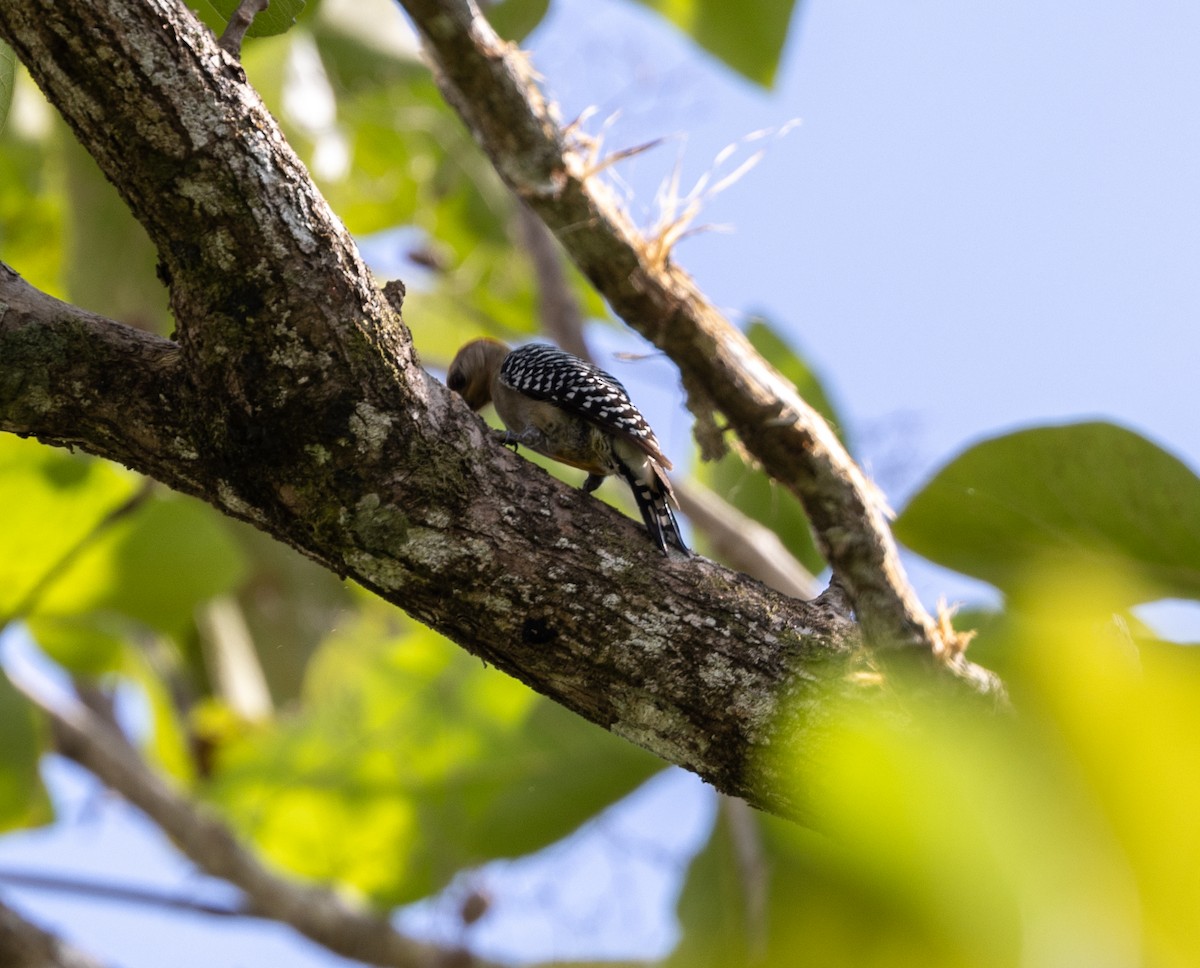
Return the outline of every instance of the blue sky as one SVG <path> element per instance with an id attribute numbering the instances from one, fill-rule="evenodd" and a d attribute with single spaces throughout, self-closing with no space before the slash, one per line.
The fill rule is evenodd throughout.
<path id="1" fill-rule="evenodd" d="M 792 35 L 775 91 L 764 93 L 716 68 L 667 32 L 642 40 L 654 17 L 632 5 L 568 3 L 533 45 L 536 62 L 569 118 L 594 103 L 602 117 L 621 109 L 606 138 L 612 149 L 677 134 L 668 144 L 622 165 L 620 174 L 637 190 L 634 211 L 643 225 L 653 222 L 653 193 L 678 160 L 690 185 L 722 148 L 751 132 L 800 118 L 801 125 L 773 143 L 761 165 L 707 205 L 702 221 L 731 228 L 686 239 L 675 252 L 712 300 L 735 319 L 757 311 L 767 314 L 822 373 L 838 401 L 862 459 L 897 507 L 936 469 L 973 441 L 1020 426 L 1102 417 L 1129 426 L 1200 468 L 1200 425 L 1189 405 L 1196 378 L 1200 308 L 1200 100 L 1200 7 L 1184 3 L 1102 4 L 809 3 Z M 913 578 L 924 598 L 990 599 L 988 590 L 914 561 Z M 674 454 L 688 446 L 685 414 L 668 429 Z M 1200 622 L 1194 617 L 1167 630 L 1195 636 Z"/>
<path id="2" fill-rule="evenodd" d="M 763 92 L 733 77 L 636 6 L 616 0 L 556 0 L 551 18 L 529 41 L 537 67 L 569 118 L 594 105 L 600 120 L 620 110 L 605 139 L 612 150 L 670 135 L 668 144 L 621 165 L 621 176 L 637 191 L 632 211 L 643 225 L 654 221 L 653 194 L 678 161 L 688 186 L 725 146 L 758 129 L 803 123 L 772 145 L 762 164 L 710 203 L 700 221 L 733 228 L 687 239 L 675 257 L 731 317 L 766 312 L 821 371 L 839 402 L 863 458 L 896 503 L 969 442 L 1017 426 L 1102 415 L 1143 432 L 1196 467 L 1200 465 L 1200 425 L 1194 413 L 1200 307 L 1200 6 L 1182 2 L 1112 3 L 812 2 L 793 32 L 775 92 Z M 289 962 L 298 965 L 338 963 L 275 928 L 202 922 L 202 930 L 175 918 L 20 892 L 21 907 L 49 919 L 103 958 L 130 966 L 160 964 L 165 937 L 177 967 Z M 0 842 L 0 862 L 57 869 L 126 870 L 132 856 L 150 881 L 184 888 L 195 881 L 132 813 L 102 800 L 91 814 L 89 787 L 69 771 L 55 779 L 70 822 L 61 827 Z M 670 366 L 653 360 L 615 370 L 652 416 L 673 455 L 690 448 Z M 925 602 L 978 591 L 919 564 L 913 572 Z M 636 342 L 607 332 L 597 341 L 604 351 Z M 671 817 L 639 819 L 645 833 Z M 643 944 L 670 937 L 648 929 Z M 666 912 L 670 892 L 655 894 Z"/>
<path id="3" fill-rule="evenodd" d="M 623 111 L 607 138 L 613 148 L 677 132 L 687 137 L 622 166 L 645 203 L 682 151 L 684 170 L 698 176 L 721 147 L 752 131 L 799 118 L 803 124 L 775 144 L 760 166 L 708 206 L 705 220 L 731 226 L 735 233 L 702 235 L 684 242 L 676 254 L 715 302 L 733 313 L 765 310 L 821 368 L 856 425 L 914 412 L 922 428 L 913 464 L 941 461 L 970 439 L 1020 423 L 1104 413 L 1146 431 L 1194 460 L 1200 455 L 1200 426 L 1182 404 L 1196 364 L 1193 324 L 1200 315 L 1200 179 L 1200 103 L 1192 95 L 1200 82 L 1200 9 L 1180 3 L 1143 5 L 879 3 L 811 3 L 786 54 L 777 92 L 763 94 L 712 69 L 666 37 L 636 57 L 628 21 L 651 23 L 651 16 L 610 3 L 572 4 L 551 23 L 550 37 L 587 34 L 582 59 L 564 41 L 534 55 L 569 117 L 591 102 Z"/>

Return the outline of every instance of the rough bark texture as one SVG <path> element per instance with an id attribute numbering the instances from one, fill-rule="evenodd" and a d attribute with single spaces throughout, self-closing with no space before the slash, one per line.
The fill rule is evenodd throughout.
<path id="1" fill-rule="evenodd" d="M 0 30 L 122 194 L 157 246 L 177 325 L 177 342 L 152 337 L 50 300 L 9 272 L 0 272 L 0 429 L 66 443 L 126 464 L 254 524 L 342 575 L 352 577 L 488 661 L 577 712 L 765 809 L 794 816 L 804 813 L 795 788 L 755 753 L 786 745 L 801 768 L 817 747 L 830 692 L 847 691 L 858 631 L 839 609 L 777 596 L 750 579 L 701 559 L 665 559 L 633 521 L 556 481 L 491 441 L 477 417 L 421 368 L 398 310 L 375 289 L 346 231 L 329 210 L 234 62 L 181 4 L 167 0 L 8 0 L 0 6 Z M 748 394 L 746 407 L 778 415 L 777 402 Z M 704 342 L 675 346 L 673 352 L 702 353 Z M 768 440 L 785 432 L 766 422 L 760 431 Z"/>

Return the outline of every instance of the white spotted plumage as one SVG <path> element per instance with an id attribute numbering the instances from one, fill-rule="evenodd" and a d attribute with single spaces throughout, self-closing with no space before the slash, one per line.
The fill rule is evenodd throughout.
<path id="1" fill-rule="evenodd" d="M 670 467 L 649 424 L 630 399 L 625 388 L 618 380 L 596 366 L 547 344 L 530 344 L 515 349 L 505 358 L 500 370 L 500 380 L 510 388 L 535 399 L 546 401 L 595 423 L 608 431 L 622 434 L 632 439 L 665 467 Z"/>

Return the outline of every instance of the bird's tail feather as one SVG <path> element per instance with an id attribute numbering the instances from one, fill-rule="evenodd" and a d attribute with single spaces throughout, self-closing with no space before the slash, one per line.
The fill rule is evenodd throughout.
<path id="1" fill-rule="evenodd" d="M 668 544 L 686 554 L 692 554 L 682 537 L 673 507 L 674 497 L 668 480 L 664 472 L 651 462 L 646 462 L 654 473 L 649 483 L 637 476 L 623 461 L 618 461 L 619 472 L 630 487 L 648 532 L 662 551 L 666 554 Z"/>

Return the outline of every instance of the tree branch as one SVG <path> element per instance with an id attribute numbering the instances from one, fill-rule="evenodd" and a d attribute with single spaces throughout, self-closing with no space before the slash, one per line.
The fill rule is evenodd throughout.
<path id="1" fill-rule="evenodd" d="M 412 968 L 441 965 L 447 950 L 411 940 L 397 932 L 385 917 L 353 908 L 337 894 L 320 888 L 300 886 L 266 869 L 218 818 L 169 787 L 160 776 L 148 769 L 125 739 L 80 703 L 61 711 L 27 684 L 17 681 L 16 686 L 49 718 L 58 751 L 86 769 L 144 813 L 169 836 L 181 852 L 206 873 L 229 882 L 243 891 L 248 901 L 244 914 L 280 921 L 336 953 L 372 964 Z"/>
<path id="2" fill-rule="evenodd" d="M 624 320 L 663 350 L 679 365 L 691 406 L 703 420 L 719 409 L 766 470 L 796 494 L 806 509 L 827 559 L 849 592 L 864 631 L 872 641 L 888 644 L 920 644 L 951 661 L 956 654 L 907 582 L 886 519 L 885 504 L 824 421 L 699 292 L 689 277 L 665 258 L 655 261 L 648 244 L 596 177 L 584 144 L 559 127 L 555 106 L 538 91 L 527 56 L 497 36 L 471 0 L 400 0 L 425 40 L 444 96 L 455 107 L 506 182 L 552 229 L 576 263 Z"/>
<path id="3" fill-rule="evenodd" d="M 267 8 L 269 0 L 242 0 L 231 16 L 218 42 L 220 46 L 232 56 L 236 58 L 240 56 L 241 45 L 256 16 Z"/>
<path id="4" fill-rule="evenodd" d="M 758 754 L 794 750 L 789 770 L 817 758 L 830 695 L 853 690 L 858 629 L 827 602 L 797 602 L 705 560 L 666 561 L 632 521 L 493 443 L 480 419 L 418 366 L 409 334 L 392 305 L 375 290 L 354 247 L 237 68 L 181 4 L 168 0 L 9 0 L 0 6 L 0 34 L 8 40 L 146 227 L 159 250 L 179 333 L 178 343 L 146 336 L 33 293 L 14 275 L 0 272 L 0 309 L 25 300 L 25 310 L 0 315 L 0 429 L 70 444 L 127 464 L 259 527 L 343 576 L 351 577 L 481 657 L 586 718 L 702 775 L 720 789 L 787 816 L 804 815 L 797 787 Z M 32 383 L 22 360 L 43 367 Z"/>
<path id="5" fill-rule="evenodd" d="M 0 867 L 0 884 L 37 891 L 45 891 L 99 899 L 109 901 L 205 915 L 220 918 L 259 917 L 241 905 L 217 904 L 190 897 L 169 894 L 162 891 L 79 877 L 65 877 Z"/>
<path id="6" fill-rule="evenodd" d="M 67 944 L 59 938 L 25 919 L 10 907 L 0 902 L 0 962 L 8 968 L 101 968 L 101 963 Z"/>

